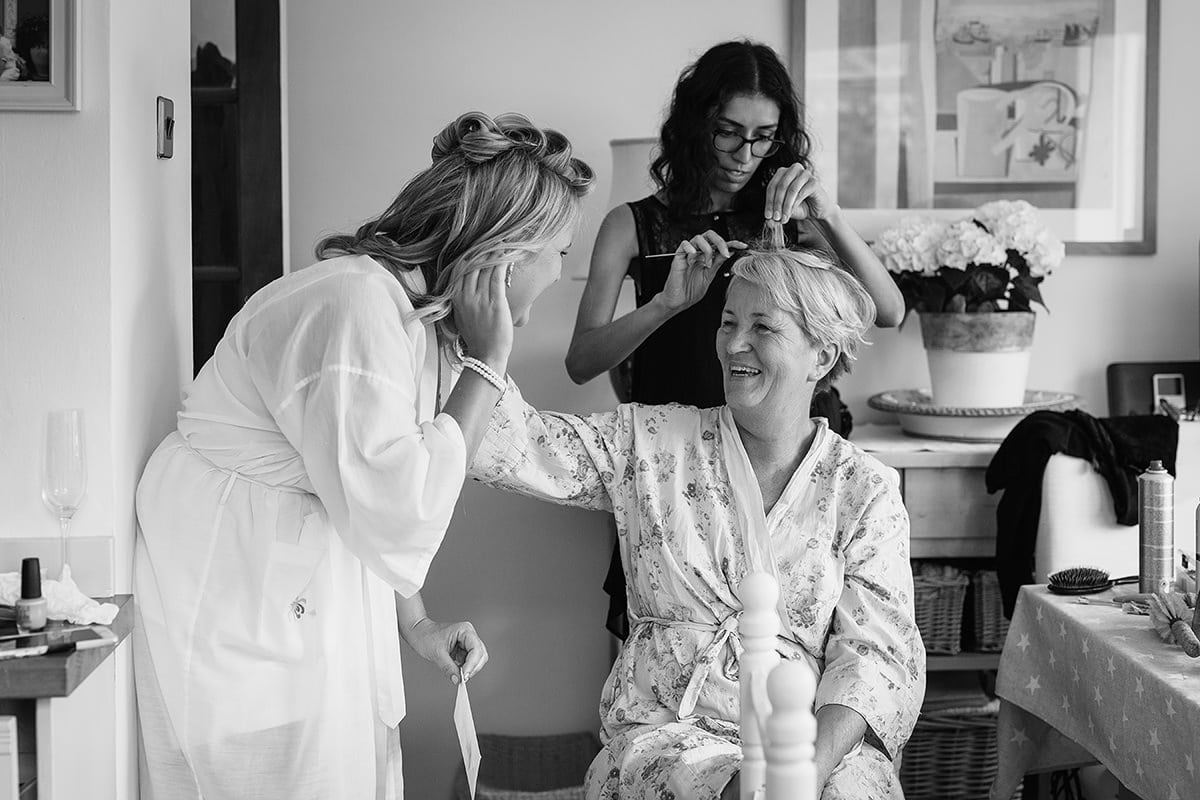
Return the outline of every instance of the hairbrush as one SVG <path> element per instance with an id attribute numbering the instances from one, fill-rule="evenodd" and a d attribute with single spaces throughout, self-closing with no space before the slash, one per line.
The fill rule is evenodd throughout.
<path id="1" fill-rule="evenodd" d="M 1099 568 L 1082 566 L 1066 568 L 1048 576 L 1048 589 L 1053 593 L 1067 595 L 1080 595 L 1098 593 L 1117 585 L 1138 582 L 1138 575 L 1110 579 L 1108 572 Z"/>

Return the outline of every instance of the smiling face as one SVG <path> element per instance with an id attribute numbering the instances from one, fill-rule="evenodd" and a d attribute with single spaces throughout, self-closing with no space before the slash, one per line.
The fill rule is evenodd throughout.
<path id="1" fill-rule="evenodd" d="M 816 382 L 828 372 L 836 357 L 836 349 L 831 346 L 817 348 L 810 342 L 793 314 L 778 307 L 759 286 L 743 278 L 735 278 L 729 286 L 721 324 L 716 337 L 717 354 L 722 367 L 726 401 L 737 418 L 740 413 L 751 413 L 787 424 L 798 418 L 806 418 Z"/>
<path id="2" fill-rule="evenodd" d="M 506 291 L 514 325 L 519 327 L 527 323 L 530 315 L 532 304 L 547 288 L 558 280 L 561 274 L 562 261 L 570 246 L 574 231 L 573 226 L 560 232 L 544 247 L 532 255 L 529 260 L 516 264 L 513 270 L 511 285 Z"/>
<path id="3" fill-rule="evenodd" d="M 713 132 L 735 133 L 747 139 L 773 138 L 778 130 L 780 111 L 776 102 L 762 95 L 737 95 L 730 99 L 719 111 L 713 123 Z M 711 189 L 715 208 L 727 208 L 733 196 L 747 185 L 764 159 L 752 154 L 749 142 L 744 142 L 740 148 L 732 153 L 722 152 L 712 145 L 716 166 Z"/>

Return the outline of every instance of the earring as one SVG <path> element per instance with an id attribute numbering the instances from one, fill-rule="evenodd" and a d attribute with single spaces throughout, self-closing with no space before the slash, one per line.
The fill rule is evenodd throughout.
<path id="1" fill-rule="evenodd" d="M 507 267 L 505 282 L 506 287 L 511 287 L 512 283 L 513 269 L 513 264 L 509 263 Z"/>

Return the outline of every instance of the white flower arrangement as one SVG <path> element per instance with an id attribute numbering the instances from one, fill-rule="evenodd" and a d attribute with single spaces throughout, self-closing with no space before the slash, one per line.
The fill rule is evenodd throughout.
<path id="1" fill-rule="evenodd" d="M 998 266 L 1006 265 L 1008 254 L 997 238 L 970 219 L 965 219 L 954 223 L 945 229 L 945 234 L 937 247 L 937 255 L 939 266 L 965 271 L 971 264 Z"/>
<path id="2" fill-rule="evenodd" d="M 897 273 L 909 272 L 929 276 L 935 275 L 939 266 L 937 252 L 939 245 L 944 237 L 946 225 L 930 218 L 913 216 L 903 219 L 897 226 L 883 232 L 872 247 L 890 272 Z"/>
<path id="3" fill-rule="evenodd" d="M 1060 265 L 1065 256 L 1065 245 L 1047 230 L 1038 219 L 1037 209 L 1026 201 L 993 201 L 977 208 L 972 216 L 992 233 L 1006 250 L 1015 250 L 1023 256 L 1027 263 L 1031 275 L 1044 278 Z"/>
<path id="4" fill-rule="evenodd" d="M 908 217 L 881 234 L 871 247 L 899 285 L 908 310 L 930 312 L 968 312 L 1031 311 L 1031 302 L 1044 306 L 1038 285 L 1062 263 L 1065 252 L 1063 243 L 1039 221 L 1037 209 L 1025 201 L 1000 200 L 981 205 L 969 216 L 948 224 L 928 217 Z"/>

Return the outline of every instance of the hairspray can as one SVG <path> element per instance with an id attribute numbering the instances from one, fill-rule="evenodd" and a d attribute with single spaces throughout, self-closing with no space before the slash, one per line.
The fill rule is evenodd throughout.
<path id="1" fill-rule="evenodd" d="M 1160 460 L 1150 462 L 1149 468 L 1138 477 L 1139 513 L 1139 542 L 1140 546 L 1139 567 L 1139 591 L 1144 592 L 1171 592 L 1174 580 L 1174 569 L 1173 478 L 1164 468 Z"/>

